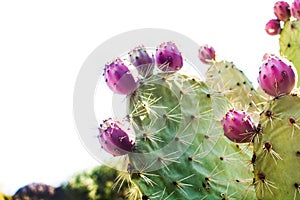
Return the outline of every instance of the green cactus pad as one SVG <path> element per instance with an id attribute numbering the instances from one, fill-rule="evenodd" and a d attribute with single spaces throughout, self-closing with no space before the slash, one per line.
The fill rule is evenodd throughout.
<path id="1" fill-rule="evenodd" d="M 275 200 L 290 199 L 300 199 L 300 175 L 299 171 L 300 167 L 300 128 L 299 124 L 300 116 L 300 98 L 295 95 L 286 95 L 270 101 L 266 109 L 261 115 L 261 120 L 262 132 L 255 138 L 254 151 L 254 155 L 252 160 L 254 164 L 254 178 L 253 182 L 256 189 L 256 194 L 258 199 L 271 199 Z"/>
<path id="2" fill-rule="evenodd" d="M 252 84 L 242 71 L 237 68 L 232 62 L 224 61 L 214 62 L 208 69 L 206 75 L 206 82 L 208 86 L 217 91 L 224 93 L 234 108 L 242 110 L 247 110 L 248 113 L 251 114 L 255 121 L 258 121 L 259 115 L 258 109 L 262 109 L 263 106 L 261 102 L 263 102 L 261 98 L 254 89 Z"/>
<path id="3" fill-rule="evenodd" d="M 191 199 L 254 199 L 254 190 L 251 185 L 252 181 L 251 156 L 241 149 L 245 147 L 234 144 L 224 137 L 220 120 L 227 110 L 228 102 L 222 94 L 214 92 L 203 83 L 190 77 L 176 73 L 177 74 L 160 74 L 154 75 L 144 82 L 130 99 L 129 116 L 137 137 L 136 147 L 133 153 L 129 155 L 128 169 L 131 173 L 131 179 L 134 186 L 140 189 L 132 189 L 140 194 L 142 199 L 166 199 L 170 200 Z M 137 195 L 130 195 L 137 198 Z"/>
<path id="4" fill-rule="evenodd" d="M 299 78 L 300 68 L 300 45 L 299 47 L 300 41 L 300 22 L 297 20 L 292 20 L 294 21 L 289 21 L 285 22 L 284 26 L 280 34 L 279 45 L 280 43 L 280 54 L 285 57 L 294 64 L 294 65 L 298 72 L 298 76 Z M 298 81 L 297 86 L 299 86 L 300 85 Z"/>

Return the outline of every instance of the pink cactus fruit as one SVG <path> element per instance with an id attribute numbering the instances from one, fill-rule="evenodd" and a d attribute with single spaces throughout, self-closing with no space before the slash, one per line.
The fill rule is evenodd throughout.
<path id="1" fill-rule="evenodd" d="M 138 87 L 139 86 L 139 82 L 138 78 L 133 72 L 133 70 L 130 70 L 129 67 L 134 68 L 130 63 L 126 64 L 125 63 L 125 62 L 118 58 L 116 60 L 105 66 L 103 76 L 104 74 L 105 81 L 108 86 L 114 93 L 121 94 L 125 95 L 133 93 Z"/>
<path id="2" fill-rule="evenodd" d="M 150 56 L 146 50 L 144 46 L 139 46 L 130 51 L 129 53 L 129 57 L 130 61 L 136 68 L 139 74 L 143 77 L 147 77 L 151 76 L 154 68 L 154 63 L 155 63 L 154 59 L 154 55 Z"/>
<path id="3" fill-rule="evenodd" d="M 222 120 L 221 122 L 223 126 L 224 134 L 227 138 L 234 142 L 239 143 L 245 143 L 250 142 L 253 140 L 254 136 L 256 133 L 256 128 L 250 115 L 249 115 L 245 112 L 244 111 L 231 109 L 227 112 L 225 116 Z"/>
<path id="4" fill-rule="evenodd" d="M 156 63 L 159 69 L 165 72 L 175 72 L 181 69 L 183 65 L 183 59 L 181 54 L 178 48 L 175 43 L 174 43 L 170 41 L 169 42 L 165 42 L 159 45 L 159 46 L 156 50 Z"/>
<path id="5" fill-rule="evenodd" d="M 208 64 L 215 60 L 215 56 L 216 57 L 214 48 L 206 44 L 202 46 L 200 46 L 199 51 L 198 58 L 199 56 L 200 61 L 206 64 Z"/>
<path id="6" fill-rule="evenodd" d="M 107 152 L 115 156 L 120 156 L 126 154 L 127 154 L 132 151 L 135 145 L 135 142 L 129 138 L 129 136 L 125 131 L 121 129 L 117 122 L 110 118 L 108 119 L 103 121 L 103 122 L 98 129 L 99 133 L 98 137 L 102 148 Z"/>
<path id="7" fill-rule="evenodd" d="M 276 35 L 280 34 L 281 30 L 280 20 L 276 19 L 272 19 L 268 21 L 265 27 L 265 31 L 270 35 Z"/>
<path id="8" fill-rule="evenodd" d="M 289 94 L 295 86 L 297 77 L 295 73 L 294 68 L 291 63 L 288 63 L 288 61 L 283 61 L 283 59 L 279 58 L 280 57 L 270 55 L 270 56 L 265 59 L 259 71 L 258 82 L 261 88 L 268 94 L 275 97 L 282 95 Z"/>
<path id="9" fill-rule="evenodd" d="M 300 0 L 294 0 L 294 2 L 292 4 L 291 9 L 291 13 L 293 17 L 294 17 L 298 20 L 300 20 Z"/>
<path id="10" fill-rule="evenodd" d="M 277 18 L 278 19 L 284 22 L 286 22 L 291 16 L 290 6 L 287 2 L 283 1 L 279 1 L 274 4 L 274 13 Z"/>

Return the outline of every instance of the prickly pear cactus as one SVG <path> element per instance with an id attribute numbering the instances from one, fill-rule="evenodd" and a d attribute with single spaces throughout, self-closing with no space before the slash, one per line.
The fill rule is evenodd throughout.
<path id="1" fill-rule="evenodd" d="M 251 154 L 245 151 L 246 146 L 242 144 L 234 144 L 224 136 L 221 122 L 222 118 L 231 106 L 224 94 L 214 90 L 198 79 L 184 74 L 179 71 L 187 65 L 175 44 L 171 42 L 167 42 L 158 46 L 155 55 L 155 70 L 151 70 L 151 74 L 144 76 L 140 74 L 137 88 L 136 84 L 122 85 L 136 79 L 124 62 L 112 63 L 109 69 L 105 68 L 104 76 L 109 87 L 114 92 L 121 88 L 125 88 L 128 102 L 128 112 L 125 118 L 130 124 L 135 134 L 135 141 L 130 140 L 128 134 L 111 119 L 105 120 L 99 129 L 99 141 L 104 150 L 116 156 L 125 156 L 124 165 L 129 174 L 127 178 L 132 186 L 129 193 L 129 199 L 236 199 L 254 199 L 255 194 L 252 185 L 252 177 Z M 122 78 L 122 74 L 126 75 L 121 84 L 118 83 Z"/>
<path id="2" fill-rule="evenodd" d="M 256 189 L 256 194 L 258 199 L 300 199 L 300 175 L 297 171 L 300 167 L 300 130 L 299 123 L 300 115 L 299 111 L 300 107 L 300 98 L 296 95 L 285 95 L 270 101 L 265 111 L 261 115 L 261 120 L 260 122 L 262 130 L 255 140 L 253 159 L 254 169 L 254 177 L 253 181 Z"/>

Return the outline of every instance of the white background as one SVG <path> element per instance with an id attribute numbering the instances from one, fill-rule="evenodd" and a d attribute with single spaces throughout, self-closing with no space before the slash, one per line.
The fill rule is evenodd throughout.
<path id="1" fill-rule="evenodd" d="M 272 37 L 266 34 L 264 28 L 267 21 L 273 17 L 273 7 L 275 0 L 263 1 L 259 0 L 245 1 L 228 0 L 186 1 L 163 0 L 141 1 L 137 0 L 131 1 L 60 1 L 56 0 L 48 1 L 4 1 L 0 2 L 0 160 L 0 180 L 1 190 L 11 195 L 20 187 L 32 182 L 42 182 L 56 186 L 67 179 L 75 172 L 94 166 L 98 164 L 85 150 L 81 144 L 73 121 L 72 104 L 73 91 L 76 78 L 81 66 L 89 54 L 100 44 L 111 37 L 123 32 L 139 28 L 160 28 L 169 29 L 184 34 L 200 44 L 207 43 L 215 47 L 219 58 L 225 58 L 236 63 L 239 68 L 245 71 L 249 78 L 256 84 L 256 78 L 263 54 L 267 52 L 278 53 L 278 36 Z"/>

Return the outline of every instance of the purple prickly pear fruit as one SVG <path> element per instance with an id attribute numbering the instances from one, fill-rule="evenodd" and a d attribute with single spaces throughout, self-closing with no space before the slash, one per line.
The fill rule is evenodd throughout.
<path id="1" fill-rule="evenodd" d="M 300 0 L 296 0 L 292 3 L 291 10 L 292 16 L 296 18 L 298 20 L 300 20 Z"/>
<path id="2" fill-rule="evenodd" d="M 103 122 L 98 129 L 99 131 L 99 136 L 98 136 L 100 144 L 105 151 L 115 156 L 118 156 L 126 154 L 132 151 L 135 145 L 135 142 L 129 138 L 129 135 L 123 130 L 119 127 L 118 123 L 110 118 L 108 119 L 103 121 Z"/>
<path id="3" fill-rule="evenodd" d="M 270 35 L 276 35 L 280 34 L 281 31 L 280 20 L 276 19 L 272 19 L 268 21 L 265 27 L 265 31 Z"/>
<path id="4" fill-rule="evenodd" d="M 215 60 L 215 56 L 216 57 L 214 48 L 206 44 L 202 46 L 199 49 L 199 54 L 198 56 L 201 61 L 206 64 L 208 64 Z"/>
<path id="5" fill-rule="evenodd" d="M 169 42 L 164 43 L 160 44 L 158 48 L 156 50 L 156 62 L 158 66 L 159 69 L 165 72 L 175 72 L 181 69 L 183 65 L 183 60 L 182 56 L 177 47 L 175 43 L 169 41 Z"/>
<path id="6" fill-rule="evenodd" d="M 297 77 L 296 76 L 293 66 L 288 61 L 284 61 L 278 57 L 276 56 L 270 56 L 266 59 L 265 59 L 260 69 L 258 78 L 258 82 L 261 88 L 268 94 L 275 97 L 287 94 L 289 94 L 295 86 Z"/>
<path id="7" fill-rule="evenodd" d="M 256 128 L 250 115 L 249 116 L 246 112 L 239 110 L 235 110 L 231 109 L 231 110 L 227 112 L 225 116 L 222 120 L 221 122 L 223 126 L 224 134 L 227 138 L 234 142 L 239 143 L 245 143 L 250 142 L 254 139 L 253 138 L 256 133 Z"/>
<path id="8" fill-rule="evenodd" d="M 118 94 L 122 94 L 125 95 L 130 94 L 135 91 L 138 87 L 139 85 L 139 81 L 133 70 L 130 70 L 129 67 L 133 67 L 134 68 L 131 63 L 125 64 L 125 62 L 118 58 L 116 60 L 105 66 L 103 75 L 108 86 L 112 91 Z"/>
<path id="9" fill-rule="evenodd" d="M 140 46 L 133 49 L 133 50 L 129 52 L 130 61 L 137 69 L 139 74 L 143 77 L 148 77 L 153 74 L 152 73 L 154 68 L 154 55 L 150 56 L 149 55 L 146 50 L 143 46 Z"/>
<path id="10" fill-rule="evenodd" d="M 274 8 L 274 13 L 277 18 L 278 19 L 284 22 L 286 22 L 291 16 L 290 6 L 287 2 L 283 1 L 279 1 L 275 3 Z"/>

